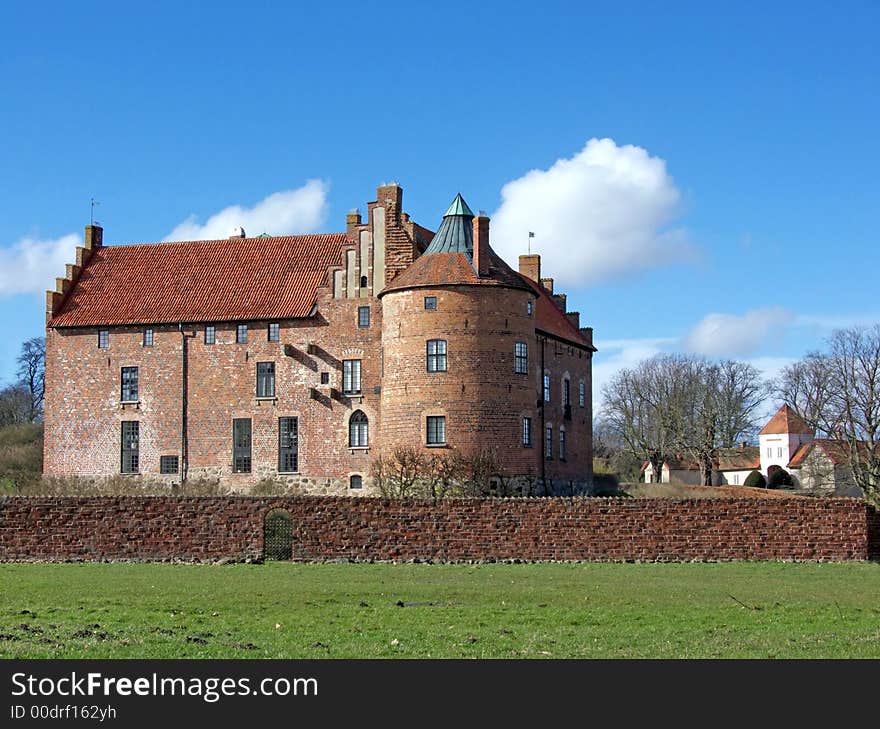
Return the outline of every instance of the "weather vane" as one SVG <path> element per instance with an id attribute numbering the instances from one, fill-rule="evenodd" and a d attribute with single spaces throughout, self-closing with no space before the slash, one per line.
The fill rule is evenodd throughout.
<path id="1" fill-rule="evenodd" d="M 90 225 L 94 225 L 97 221 L 94 220 L 94 212 L 95 206 L 100 205 L 100 202 L 91 197 L 90 202 Z"/>

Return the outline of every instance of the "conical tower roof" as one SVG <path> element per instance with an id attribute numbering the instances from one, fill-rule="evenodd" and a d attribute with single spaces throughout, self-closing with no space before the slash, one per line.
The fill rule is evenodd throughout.
<path id="1" fill-rule="evenodd" d="M 442 222 L 433 239 L 423 255 L 454 252 L 464 253 L 471 259 L 473 254 L 473 226 L 472 221 L 475 216 L 459 192 L 445 213 Z"/>

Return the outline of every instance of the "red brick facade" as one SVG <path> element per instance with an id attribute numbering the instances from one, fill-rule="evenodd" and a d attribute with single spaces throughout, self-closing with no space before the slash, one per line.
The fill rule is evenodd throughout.
<path id="1" fill-rule="evenodd" d="M 138 422 L 137 473 L 174 482 L 181 478 L 214 477 L 242 493 L 264 478 L 281 478 L 318 494 L 370 493 L 370 462 L 378 452 L 403 444 L 427 447 L 427 416 L 445 415 L 447 441 L 442 447 L 468 453 L 495 447 L 509 475 L 532 481 L 532 491 L 561 494 L 586 492 L 591 484 L 591 344 L 588 332 L 567 321 L 549 296 L 508 269 L 500 281 L 471 272 L 475 281 L 441 281 L 430 287 L 396 288 L 388 285 L 417 261 L 433 235 L 402 212 L 402 189 L 395 184 L 380 187 L 364 223 L 356 212 L 348 215 L 346 234 L 321 238 L 322 249 L 338 238 L 338 262 L 327 267 L 308 316 L 214 321 L 206 310 L 204 321 L 174 322 L 171 301 L 180 291 L 172 290 L 145 304 L 144 321 L 129 325 L 103 324 L 113 312 L 91 313 L 102 301 L 88 298 L 89 287 L 113 285 L 107 262 L 89 279 L 89 258 L 101 240 L 78 252 L 78 263 L 48 296 L 44 474 L 52 476 L 107 477 L 122 471 L 122 422 Z M 297 469 L 284 469 L 279 460 L 279 418 L 298 418 Z M 236 474 L 233 443 L 233 420 L 251 420 L 251 470 Z M 426 343 L 435 338 L 447 342 L 447 371 L 427 372 Z M 137 367 L 139 392 L 133 402 L 122 401 L 122 368 Z M 259 363 L 273 363 L 274 394 L 258 398 L 257 374 Z M 359 410 L 367 417 L 367 445 L 350 444 L 350 419 Z M 360 363 L 360 392 L 346 394 L 343 379 L 346 359 Z M 211 255 L 235 253 L 236 240 L 200 243 Z M 527 345 L 527 372 L 515 372 L 514 353 L 516 343 Z M 160 474 L 160 457 L 178 457 L 179 472 Z M 230 285 L 228 296 L 248 304 L 248 285 Z M 550 399 L 542 408 L 543 372 L 550 376 Z M 140 246 L 140 260 L 149 260 L 165 243 L 154 248 Z M 523 444 L 523 418 L 531 418 L 531 443 Z M 348 491 L 352 476 L 361 475 L 365 489 Z M 552 431 L 552 452 L 545 454 L 545 426 Z M 269 341 L 269 324 L 278 324 L 279 341 Z M 183 287 L 184 275 L 172 285 L 157 279 L 155 287 Z M 302 308 L 304 292 L 284 296 Z M 247 342 L 237 342 L 237 328 L 247 325 Z M 563 407 L 563 383 L 567 378 L 570 408 Z M 107 347 L 97 346 L 100 330 L 108 331 Z M 215 329 L 215 343 L 205 342 L 208 323 Z M 153 345 L 144 346 L 144 329 L 153 330 Z M 435 296 L 436 308 L 425 309 L 425 296 Z M 370 311 L 367 326 L 358 313 L 363 307 Z M 259 239 L 241 239 L 249 251 Z M 488 219 L 477 219 L 487 231 Z M 564 453 L 559 438 L 565 432 Z"/>
<path id="2" fill-rule="evenodd" d="M 583 498 L 399 500 L 337 497 L 261 498 L 253 497 L 151 497 L 79 498 L 0 497 L 0 561 L 31 560 L 201 560 L 262 558 L 265 515 L 275 508 L 285 509 L 291 517 L 294 560 L 479 561 L 521 560 L 666 561 L 769 560 L 804 561 L 864 560 L 878 553 L 877 513 L 860 499 L 832 498 L 668 500 Z"/>

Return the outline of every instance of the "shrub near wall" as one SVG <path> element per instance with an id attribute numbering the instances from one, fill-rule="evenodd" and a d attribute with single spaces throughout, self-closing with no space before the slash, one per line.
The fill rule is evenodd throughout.
<path id="1" fill-rule="evenodd" d="M 375 560 L 470 561 L 523 560 L 672 561 L 761 559 L 784 560 L 863 560 L 869 556 L 868 521 L 876 536 L 876 515 L 857 499 L 718 499 L 690 500 L 575 498 L 404 500 L 336 497 L 6 497 L 0 498 L 0 560 L 170 560 L 261 559 L 263 544 L 263 521 L 270 508 L 284 508 L 292 515 L 294 560 Z"/>

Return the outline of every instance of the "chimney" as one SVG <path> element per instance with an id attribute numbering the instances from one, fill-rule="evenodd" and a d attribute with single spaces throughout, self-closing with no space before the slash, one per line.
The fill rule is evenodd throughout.
<path id="1" fill-rule="evenodd" d="M 553 285 L 554 281 L 553 278 L 541 278 L 540 283 L 547 292 L 552 296 L 553 294 Z"/>
<path id="2" fill-rule="evenodd" d="M 383 184 L 377 188 L 377 203 L 386 209 L 386 219 L 390 221 L 399 222 L 402 209 L 402 198 L 403 190 L 398 183 L 393 181 L 387 184 Z"/>
<path id="3" fill-rule="evenodd" d="M 579 320 L 579 312 L 567 312 L 566 317 L 571 324 L 577 329 L 580 329 Z"/>
<path id="4" fill-rule="evenodd" d="M 580 331 L 582 335 L 592 347 L 593 341 L 593 327 L 581 327 Z"/>
<path id="5" fill-rule="evenodd" d="M 540 281 L 541 261 L 539 254 L 519 255 L 519 273 L 537 283 Z"/>
<path id="6" fill-rule="evenodd" d="M 101 226 L 92 224 L 85 226 L 84 247 L 89 250 L 101 247 L 103 239 L 103 229 Z"/>
<path id="7" fill-rule="evenodd" d="M 489 275 L 489 225 L 490 219 L 484 215 L 473 218 L 473 265 L 479 277 L 485 277 Z"/>
<path id="8" fill-rule="evenodd" d="M 567 300 L 567 294 L 553 294 L 553 298 L 554 302 L 560 310 L 564 313 L 566 312 Z"/>
<path id="9" fill-rule="evenodd" d="M 351 209 L 346 216 L 346 233 L 352 233 L 353 229 L 362 224 L 362 218 L 360 212 L 356 209 Z"/>

